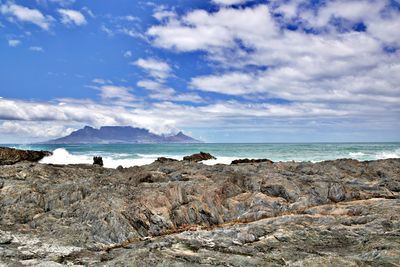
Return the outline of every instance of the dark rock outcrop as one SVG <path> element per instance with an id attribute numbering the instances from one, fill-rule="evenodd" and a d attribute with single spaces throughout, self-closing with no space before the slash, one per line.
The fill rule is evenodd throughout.
<path id="1" fill-rule="evenodd" d="M 47 156 L 49 156 L 53 153 L 46 151 L 42 151 L 20 150 L 14 149 L 12 148 L 0 147 L 0 165 L 11 165 L 22 161 L 37 162 Z"/>
<path id="2" fill-rule="evenodd" d="M 156 161 L 156 162 L 165 163 L 177 161 L 176 159 L 163 157 L 159 157 Z"/>
<path id="3" fill-rule="evenodd" d="M 103 161 L 102 157 L 96 156 L 94 157 L 93 158 L 93 165 L 96 165 L 103 166 Z"/>
<path id="4" fill-rule="evenodd" d="M 186 156 L 182 159 L 185 161 L 189 161 L 198 162 L 206 160 L 215 159 L 216 159 L 215 157 L 208 153 L 202 152 L 188 156 Z"/>
<path id="5" fill-rule="evenodd" d="M 232 161 L 232 163 L 230 164 L 235 165 L 244 163 L 248 164 L 249 163 L 260 163 L 265 162 L 273 164 L 274 162 L 268 159 L 249 159 L 245 158 L 247 159 L 240 159 Z"/>
<path id="6" fill-rule="evenodd" d="M 329 161 L 317 163 L 278 162 L 273 164 L 259 163 L 209 166 L 185 161 L 157 161 L 150 165 L 116 170 L 87 165 L 46 165 L 34 163 L 21 163 L 0 167 L 0 266 L 53 266 L 72 265 L 97 266 L 339 266 L 391 266 L 400 262 L 400 192 L 396 189 L 400 181 L 400 159 L 361 162 L 352 160 Z"/>

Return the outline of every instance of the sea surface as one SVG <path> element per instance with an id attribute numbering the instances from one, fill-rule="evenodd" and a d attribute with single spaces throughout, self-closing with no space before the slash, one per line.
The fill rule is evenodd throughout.
<path id="1" fill-rule="evenodd" d="M 102 156 L 105 167 L 114 168 L 121 166 L 126 167 L 143 165 L 151 163 L 159 157 L 168 157 L 176 159 L 181 159 L 185 156 L 202 151 L 210 153 L 218 159 L 202 162 L 210 165 L 219 163 L 230 164 L 232 160 L 244 158 L 266 158 L 276 161 L 309 161 L 314 162 L 344 158 L 350 158 L 360 160 L 371 160 L 391 158 L 400 158 L 400 143 L 315 143 L 293 144 L 277 144 L 273 143 L 255 144 L 213 144 L 140 144 L 94 145 L 2 145 L 19 149 L 42 150 L 52 151 L 53 155 L 42 160 L 41 163 L 64 164 L 73 164 L 84 163 L 91 164 L 93 161 L 93 156 Z"/>

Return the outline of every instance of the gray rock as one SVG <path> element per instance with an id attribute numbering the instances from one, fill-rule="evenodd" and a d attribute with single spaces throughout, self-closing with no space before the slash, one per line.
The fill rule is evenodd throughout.
<path id="1" fill-rule="evenodd" d="M 186 156 L 182 159 L 185 161 L 189 161 L 198 162 L 205 160 L 216 159 L 215 157 L 208 153 L 202 152 L 188 156 Z"/>
<path id="2" fill-rule="evenodd" d="M 400 194 L 396 186 L 400 181 L 400 159 L 383 160 L 363 162 L 344 160 L 315 163 L 278 162 L 273 164 L 252 162 L 248 164 L 209 166 L 188 161 L 163 161 L 140 167 L 114 169 L 100 168 L 90 165 L 47 165 L 21 162 L 15 165 L 0 166 L 1 179 L 4 183 L 0 190 L 0 263 L 9 266 L 19 266 L 23 263 L 40 265 L 133 266 L 318 266 L 329 265 L 333 266 L 352 265 L 389 266 L 400 261 Z"/>
<path id="3" fill-rule="evenodd" d="M 37 162 L 46 156 L 49 156 L 53 153 L 46 151 L 39 151 L 23 150 L 19 150 L 11 148 L 0 147 L 0 165 L 11 165 L 22 161 Z"/>

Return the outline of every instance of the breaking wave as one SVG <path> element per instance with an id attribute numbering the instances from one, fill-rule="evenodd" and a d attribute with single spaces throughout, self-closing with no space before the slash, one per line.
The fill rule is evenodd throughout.
<path id="1" fill-rule="evenodd" d="M 57 148 L 59 149 L 54 150 L 52 155 L 41 160 L 40 163 L 49 164 L 93 164 L 93 156 L 96 156 L 96 154 L 90 155 L 92 156 L 86 155 L 78 155 L 69 153 L 66 149 L 62 148 Z M 129 159 L 129 158 L 120 159 L 114 158 L 110 156 L 103 156 L 104 167 L 109 168 L 116 168 L 119 166 L 128 167 L 145 165 L 153 162 L 158 158 L 133 158 Z"/>

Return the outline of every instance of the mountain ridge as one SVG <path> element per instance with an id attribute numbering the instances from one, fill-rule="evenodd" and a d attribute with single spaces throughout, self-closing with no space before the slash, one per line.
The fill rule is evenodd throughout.
<path id="1" fill-rule="evenodd" d="M 200 143 L 202 142 L 186 135 L 181 131 L 177 134 L 168 136 L 164 135 L 159 135 L 152 133 L 147 129 L 128 126 L 103 126 L 98 129 L 86 125 L 84 128 L 77 130 L 66 136 L 48 141 L 42 142 L 39 144 L 150 144 L 173 143 Z"/>

